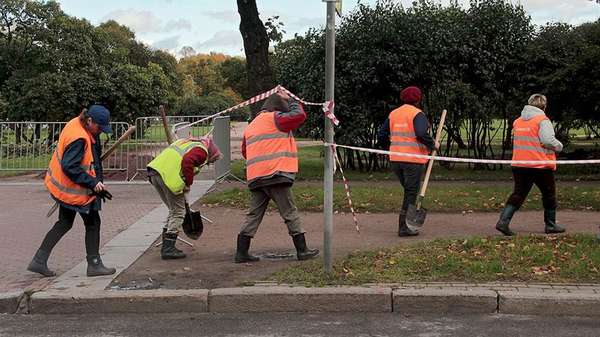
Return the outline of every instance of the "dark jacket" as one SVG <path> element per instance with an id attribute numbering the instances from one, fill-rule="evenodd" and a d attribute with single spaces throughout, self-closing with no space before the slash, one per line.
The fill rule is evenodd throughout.
<path id="1" fill-rule="evenodd" d="M 64 152 L 60 164 L 65 175 L 74 182 L 88 189 L 93 189 L 98 182 L 103 182 L 103 169 L 101 159 L 102 147 L 99 137 L 96 136 L 95 142 L 92 146 L 93 162 L 94 168 L 96 173 L 96 177 L 91 176 L 81 168 L 81 162 L 83 158 L 85 149 L 85 140 L 79 139 L 68 145 Z M 87 213 L 91 210 L 97 211 L 101 210 L 101 201 L 98 197 L 94 202 L 86 206 L 77 206 L 64 203 L 55 198 L 61 205 L 69 209 L 82 213 Z"/>

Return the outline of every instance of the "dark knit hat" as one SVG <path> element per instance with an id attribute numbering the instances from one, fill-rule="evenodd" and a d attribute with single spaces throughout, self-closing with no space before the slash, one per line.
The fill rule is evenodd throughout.
<path id="1" fill-rule="evenodd" d="M 418 87 L 414 86 L 409 86 L 401 91 L 400 95 L 400 99 L 405 103 L 408 104 L 412 104 L 420 102 L 422 98 L 422 93 L 421 91 Z"/>

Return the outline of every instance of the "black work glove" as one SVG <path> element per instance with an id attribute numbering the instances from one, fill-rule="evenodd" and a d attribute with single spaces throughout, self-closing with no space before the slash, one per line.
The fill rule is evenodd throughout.
<path id="1" fill-rule="evenodd" d="M 95 194 L 104 202 L 106 202 L 106 200 L 112 200 L 112 195 L 109 191 L 105 190 L 103 190 L 100 192 Z"/>

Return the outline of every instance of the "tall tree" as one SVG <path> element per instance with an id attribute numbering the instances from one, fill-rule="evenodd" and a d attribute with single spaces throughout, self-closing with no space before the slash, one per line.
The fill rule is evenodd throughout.
<path id="1" fill-rule="evenodd" d="M 238 11 L 241 19 L 240 26 L 240 31 L 243 39 L 246 58 L 246 64 L 248 75 L 248 90 L 250 95 L 255 95 L 270 89 L 274 86 L 273 72 L 269 63 L 269 37 L 265 26 L 259 17 L 256 0 L 237 0 Z M 258 111 L 258 106 L 252 108 L 253 117 Z"/>

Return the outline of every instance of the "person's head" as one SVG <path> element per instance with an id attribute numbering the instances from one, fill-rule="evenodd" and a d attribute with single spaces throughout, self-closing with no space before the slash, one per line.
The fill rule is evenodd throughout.
<path id="1" fill-rule="evenodd" d="M 212 139 L 213 138 L 205 137 L 200 139 L 200 140 L 205 146 L 208 152 L 207 157 L 207 163 L 209 164 L 213 163 L 222 158 L 222 154 L 221 152 Z"/>
<path id="2" fill-rule="evenodd" d="M 261 110 L 264 111 L 273 112 L 277 111 L 282 112 L 288 112 L 289 108 L 288 101 L 289 97 L 284 93 L 279 92 L 268 97 L 263 105 Z"/>
<path id="3" fill-rule="evenodd" d="M 528 101 L 528 105 L 534 106 L 544 111 L 546 110 L 547 104 L 547 99 L 545 95 L 541 94 L 534 94 L 529 97 Z"/>
<path id="4" fill-rule="evenodd" d="M 422 99 L 422 93 L 420 89 L 418 87 L 414 86 L 409 86 L 401 91 L 400 96 L 401 101 L 406 104 L 416 105 L 415 106 L 419 105 Z"/>
<path id="5" fill-rule="evenodd" d="M 93 135 L 95 136 L 103 132 L 108 134 L 112 133 L 112 129 L 110 125 L 110 111 L 103 106 L 99 105 L 91 105 L 88 110 L 84 112 L 80 115 L 80 119 L 85 128 Z"/>

